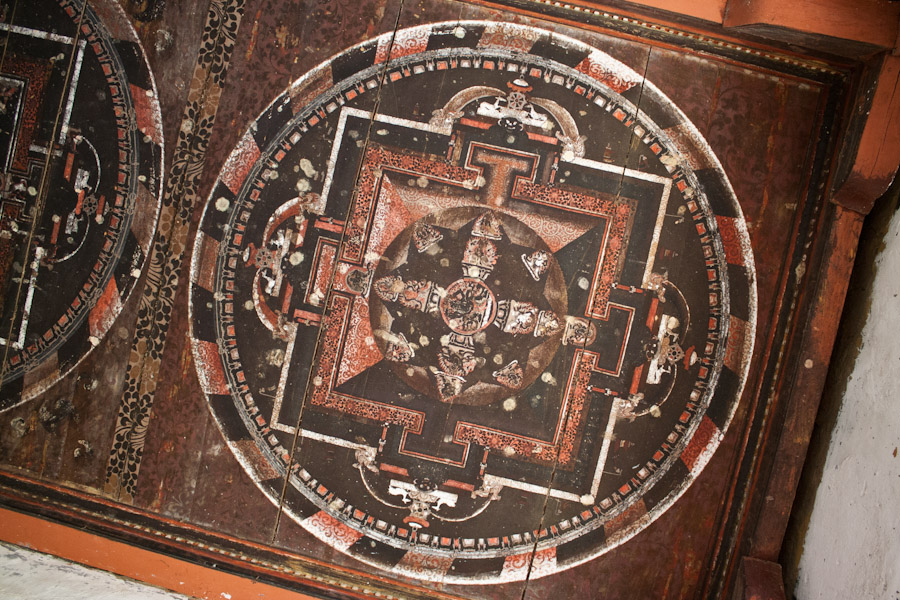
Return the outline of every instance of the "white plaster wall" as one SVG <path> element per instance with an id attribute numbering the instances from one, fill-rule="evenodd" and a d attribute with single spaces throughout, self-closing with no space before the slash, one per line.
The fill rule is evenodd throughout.
<path id="1" fill-rule="evenodd" d="M 797 600 L 868 599 L 900 600 L 900 459 L 897 448 L 900 444 L 900 211 L 893 216 L 883 249 L 877 259 L 870 314 L 863 329 L 861 350 L 846 389 L 817 493 L 799 567 L 799 576 L 795 594 Z"/>
<path id="2" fill-rule="evenodd" d="M 5 543 L 0 543 L 0 599 L 7 600 L 188 600 L 185 596 L 122 578 L 106 572 L 89 568 L 52 556 L 43 554 Z"/>

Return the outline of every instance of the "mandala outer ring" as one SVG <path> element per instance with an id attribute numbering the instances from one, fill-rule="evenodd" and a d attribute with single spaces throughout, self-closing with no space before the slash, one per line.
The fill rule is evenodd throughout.
<path id="1" fill-rule="evenodd" d="M 684 177 L 698 194 L 703 214 L 707 217 L 720 268 L 726 272 L 725 254 L 714 213 L 689 161 L 699 156 L 722 187 L 720 199 L 735 215 L 731 233 L 742 268 L 729 273 L 728 277 L 741 277 L 749 289 L 748 298 L 737 298 L 747 315 L 745 334 L 740 343 L 738 362 L 732 372 L 738 379 L 737 389 L 733 391 L 722 426 L 706 443 L 687 475 L 647 512 L 599 545 L 579 552 L 547 571 L 536 570 L 529 576 L 539 577 L 575 566 L 603 554 L 632 537 L 664 513 L 683 493 L 709 460 L 733 417 L 746 379 L 753 347 L 756 321 L 756 283 L 749 237 L 739 204 L 720 164 L 698 131 L 680 110 L 649 81 L 643 81 L 643 95 L 659 102 L 667 113 L 675 116 L 685 136 L 677 143 L 649 120 L 640 121 L 641 125 L 650 129 L 667 150 L 675 152 Z M 307 94 L 312 100 L 285 125 L 284 130 L 292 129 L 292 124 L 309 118 L 317 108 L 325 106 L 342 88 L 343 80 L 323 88 L 316 86 L 317 80 L 332 66 L 333 59 L 324 63 L 299 80 L 269 106 L 263 116 L 286 104 L 285 98 Z M 573 77 L 601 89 L 635 114 L 647 116 L 647 112 L 637 113 L 633 105 L 609 87 L 619 76 L 641 80 L 635 72 L 587 44 L 552 32 L 553 39 L 587 52 L 604 66 L 596 76 L 573 73 Z M 457 576 L 445 568 L 426 568 L 415 573 L 397 570 L 394 563 L 341 548 L 365 563 L 425 580 L 467 584 L 497 583 L 523 579 L 526 573 Z M 215 391 L 209 386 L 208 371 L 222 372 L 222 365 L 204 349 L 195 332 L 204 319 L 219 316 L 219 304 L 212 311 L 191 302 L 191 336 L 198 372 L 208 396 Z M 636 498 L 620 504 L 602 519 L 594 519 L 591 528 L 583 528 L 569 535 L 538 541 L 537 551 L 561 546 L 588 533 L 628 509 Z M 230 398 L 251 435 L 270 459 L 269 464 L 282 478 L 287 472 L 286 467 L 265 440 L 261 440 L 244 409 L 244 400 L 235 393 Z M 455 22 L 419 26 L 397 32 L 410 38 L 494 25 L 488 22 Z M 260 488 L 277 505 L 278 499 L 264 486 L 255 457 L 229 440 L 232 451 Z M 701 400 L 701 415 L 706 411 L 715 392 L 718 374 L 723 367 L 726 348 L 724 341 L 717 350 L 715 371 Z M 701 420 L 697 417 L 664 463 L 660 476 L 678 459 L 697 431 Z M 204 263 L 202 241 L 199 235 L 192 261 L 192 300 L 196 282 L 202 270 L 214 266 Z M 323 505 L 297 474 L 305 472 L 302 468 L 290 474 L 291 485 L 317 506 Z M 393 34 L 387 34 L 354 47 L 337 56 L 373 49 L 390 39 Z M 364 72 L 395 68 L 409 61 L 414 52 L 388 60 L 386 65 L 376 64 Z M 506 24 L 507 31 L 535 34 L 541 40 L 552 33 L 537 28 Z M 241 194 L 246 193 L 250 182 L 260 173 L 262 156 L 241 181 Z M 447 555 L 426 546 L 418 546 L 410 554 L 436 558 Z M 293 518 L 317 536 L 317 531 L 310 529 L 297 507 L 286 504 L 286 508 Z M 723 315 L 733 316 L 731 297 L 723 294 Z M 222 173 L 239 165 L 239 150 L 232 154 Z M 487 44 L 478 50 L 513 55 L 505 48 L 497 48 Z M 386 541 L 374 530 L 363 530 L 364 539 Z M 206 220 L 217 195 L 214 189 L 202 217 Z M 728 336 L 728 321 L 724 319 L 720 329 L 723 340 Z M 490 553 L 489 557 L 515 555 L 517 550 Z M 336 520 L 347 525 L 351 520 L 335 513 Z M 230 390 L 236 383 L 226 369 Z M 215 261 L 216 268 L 226 260 L 220 255 Z M 465 555 L 470 560 L 478 560 L 482 554 Z M 559 64 L 558 71 L 573 70 Z M 210 409 L 217 418 L 216 410 L 210 402 Z"/>
<path id="2" fill-rule="evenodd" d="M 141 101 L 145 111 L 142 129 L 126 116 L 115 115 L 116 124 L 130 131 L 126 136 L 132 147 L 132 153 L 125 162 L 119 157 L 119 173 L 125 172 L 128 182 L 116 184 L 115 192 L 131 203 L 118 213 L 124 215 L 113 250 L 121 250 L 128 236 L 136 208 L 152 209 L 152 217 L 144 234 L 145 244 L 138 243 L 143 256 L 135 268 L 142 273 L 149 259 L 152 240 L 156 232 L 162 200 L 162 179 L 164 155 L 163 129 L 156 82 L 137 34 L 123 9 L 116 2 L 100 1 L 98 8 L 106 19 L 114 19 L 115 38 L 93 6 L 85 7 L 80 28 L 84 38 L 101 48 L 108 61 L 117 67 L 105 75 L 110 86 L 117 85 L 129 109 L 134 112 L 132 91 L 145 92 L 148 96 Z M 19 394 L 19 399 L 0 410 L 8 410 L 41 394 L 66 376 L 81 363 L 108 333 L 138 281 L 132 272 L 128 274 L 125 285 L 116 287 L 117 301 L 108 303 L 103 320 L 106 326 L 94 336 L 89 336 L 88 315 L 114 276 L 133 270 L 122 257 L 102 265 L 102 259 L 96 262 L 94 269 L 101 265 L 103 274 L 88 296 L 82 299 L 80 293 L 75 300 L 84 308 L 77 310 L 67 325 L 61 328 L 56 324 L 41 337 L 55 333 L 53 341 L 6 372 L 6 378 L 0 384 L 0 391 Z M 39 368 L 47 358 L 74 337 L 84 337 L 82 347 L 74 359 L 61 363 L 54 374 L 19 391 L 18 387 L 24 375 Z M 115 48 L 115 41 L 133 42 L 139 52 L 139 62 L 145 73 L 128 72 L 133 66 L 122 60 Z M 74 20 L 81 9 L 78 0 L 58 0 L 58 4 Z M 151 155 L 149 161 L 141 161 L 138 140 L 145 136 Z M 142 207 L 138 205 L 141 195 L 154 201 L 153 206 Z M 97 60 L 98 49 L 92 47 L 92 60 Z M 140 194 L 141 187 L 146 188 L 147 194 Z M 153 152 L 159 157 L 154 161 Z"/>

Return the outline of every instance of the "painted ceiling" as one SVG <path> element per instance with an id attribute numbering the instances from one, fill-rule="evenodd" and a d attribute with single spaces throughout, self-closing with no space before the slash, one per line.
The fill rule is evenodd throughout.
<path id="1" fill-rule="evenodd" d="M 715 543 L 712 527 L 729 486 L 735 447 L 726 432 L 746 426 L 742 399 L 760 337 L 782 309 L 781 271 L 793 260 L 797 228 L 811 230 L 814 209 L 797 211 L 817 173 L 812 152 L 825 121 L 823 85 L 698 54 L 449 2 L 425 2 L 415 10 L 392 1 L 279 13 L 270 4 L 220 0 L 173 18 L 163 4 L 127 15 L 113 1 L 41 0 L 40 7 L 3 3 L 0 35 L 6 36 L 0 78 L 2 388 L 3 464 L 141 511 L 269 547 L 463 597 L 547 596 L 559 582 L 580 590 L 622 563 L 645 576 L 632 597 L 667 587 L 652 566 L 684 558 L 677 546 L 703 556 Z M 682 598 L 699 591 L 703 570 L 693 565 L 679 576 Z M 62 443 L 67 449 L 49 463 L 39 447 Z M 605 589 L 625 589 L 612 574 Z"/>

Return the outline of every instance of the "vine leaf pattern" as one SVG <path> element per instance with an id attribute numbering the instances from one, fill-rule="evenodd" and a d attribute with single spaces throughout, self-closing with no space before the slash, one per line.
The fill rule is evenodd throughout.
<path id="1" fill-rule="evenodd" d="M 199 181 L 222 90 L 244 9 L 244 0 L 212 0 L 202 35 L 201 45 L 182 122 L 174 152 L 172 165 L 166 180 L 157 236 L 151 253 L 146 282 L 139 305 L 135 333 L 107 465 L 105 491 L 123 502 L 132 502 L 135 495 L 145 438 L 152 410 L 160 364 L 187 242 L 191 213 L 199 198 Z"/>

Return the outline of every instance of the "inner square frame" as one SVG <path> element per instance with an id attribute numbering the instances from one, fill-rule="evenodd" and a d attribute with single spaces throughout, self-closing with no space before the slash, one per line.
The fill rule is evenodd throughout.
<path id="1" fill-rule="evenodd" d="M 284 506 L 293 518 L 324 541 L 368 563 L 423 579 L 462 583 L 496 583 L 526 578 L 529 570 L 516 567 L 516 559 L 530 555 L 533 546 L 548 564 L 531 572 L 533 578 L 580 564 L 624 542 L 662 514 L 683 492 L 709 459 L 732 417 L 743 386 L 752 351 L 756 309 L 755 276 L 748 238 L 739 205 L 716 158 L 686 117 L 648 81 L 609 56 L 581 42 L 532 27 L 476 21 L 431 24 L 387 34 L 346 51 L 302 77 L 256 120 L 226 165 L 210 197 L 197 238 L 191 270 L 191 334 L 198 373 L 212 411 L 233 452 L 257 484 L 277 505 L 281 500 L 281 482 L 291 468 Z M 714 326 L 723 342 L 717 345 L 695 416 L 687 416 L 688 428 L 639 491 L 604 509 L 595 505 L 571 532 L 540 532 L 517 547 L 477 542 L 471 553 L 440 541 L 398 546 L 368 515 L 325 510 L 336 500 L 334 493 L 296 462 L 271 429 L 292 433 L 290 425 L 279 421 L 281 405 L 273 405 L 273 418 L 265 419 L 233 360 L 238 348 L 228 328 L 228 290 L 220 285 L 220 273 L 236 267 L 238 258 L 228 250 L 223 230 L 241 226 L 237 204 L 260 190 L 254 186 L 281 150 L 272 140 L 284 141 L 312 129 L 331 114 L 339 113 L 341 119 L 367 116 L 344 106 L 350 93 L 364 93 L 383 68 L 387 78 L 413 76 L 424 52 L 433 61 L 457 59 L 476 50 L 496 59 L 523 64 L 521 48 L 511 49 L 509 39 L 518 37 L 549 48 L 562 47 L 583 53 L 576 66 L 528 53 L 528 60 L 556 73 L 568 74 L 558 83 L 577 94 L 603 100 L 609 113 L 632 130 L 637 126 L 661 156 L 670 156 L 671 178 L 663 187 L 695 190 L 693 215 L 699 234 L 708 236 L 716 267 L 723 276 L 722 316 Z M 353 450 L 366 450 L 358 443 L 301 429 L 301 438 L 324 441 Z M 407 567 L 419 557 L 449 558 L 412 572 Z M 374 122 L 407 128 L 411 122 L 376 113 Z M 482 569 L 468 562 L 465 577 L 453 574 L 458 561 L 481 561 Z M 680 466 L 679 479 L 658 483 L 675 464 Z M 641 107 L 638 111 L 627 94 L 639 85 Z M 639 500 L 646 504 L 640 514 L 627 513 Z M 722 369 L 728 373 L 728 385 L 716 385 Z M 643 494 L 655 485 L 652 505 Z M 321 195 L 324 204 L 330 183 L 326 178 Z M 331 164 L 337 160 L 340 145 L 334 144 Z M 367 544 L 384 552 L 360 552 Z M 563 547 L 569 547 L 565 560 L 559 560 Z M 597 170 L 610 166 L 594 160 Z M 423 122 L 411 128 L 428 131 Z M 717 409 L 705 415 L 713 400 Z M 617 516 L 616 530 L 608 526 Z M 613 410 L 608 423 L 616 423 Z M 496 483 L 515 485 L 510 479 Z M 654 121 L 669 125 L 662 130 Z M 648 264 L 644 279 L 653 271 Z M 613 169 L 626 174 L 622 165 Z"/>

